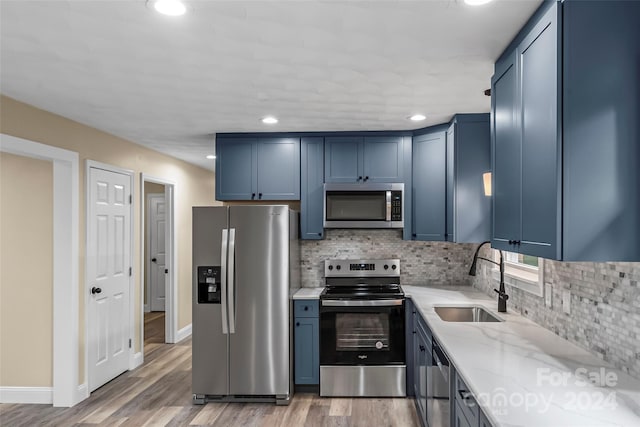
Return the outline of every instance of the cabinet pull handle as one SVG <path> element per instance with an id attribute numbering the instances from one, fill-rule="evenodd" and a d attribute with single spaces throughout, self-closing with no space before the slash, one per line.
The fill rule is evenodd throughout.
<path id="1" fill-rule="evenodd" d="M 300 325 L 300 323 L 298 322 L 296 322 L 296 326 L 299 327 Z"/>
<path id="2" fill-rule="evenodd" d="M 365 176 L 364 181 L 366 181 L 370 178 L 368 176 Z"/>
<path id="3" fill-rule="evenodd" d="M 320 233 L 317 233 L 318 236 L 322 236 L 322 233 L 318 232 Z"/>
<path id="4" fill-rule="evenodd" d="M 425 351 L 425 347 L 423 345 L 419 345 L 419 348 L 421 352 L 424 352 Z"/>
<path id="5" fill-rule="evenodd" d="M 357 180 L 359 181 L 363 179 L 362 175 L 361 177 L 360 175 Z"/>
<path id="6" fill-rule="evenodd" d="M 304 311 L 308 311 L 309 307 L 308 306 L 304 306 Z"/>
<path id="7" fill-rule="evenodd" d="M 252 193 L 251 198 L 252 199 L 256 198 L 255 197 L 255 193 Z"/>
<path id="8" fill-rule="evenodd" d="M 263 199 L 262 198 L 263 193 L 259 193 L 259 199 Z"/>
<path id="9" fill-rule="evenodd" d="M 470 392 L 462 390 L 458 390 L 460 396 L 462 400 L 468 400 L 472 398 L 472 394 Z M 466 403 L 466 405 L 469 405 L 469 403 Z"/>

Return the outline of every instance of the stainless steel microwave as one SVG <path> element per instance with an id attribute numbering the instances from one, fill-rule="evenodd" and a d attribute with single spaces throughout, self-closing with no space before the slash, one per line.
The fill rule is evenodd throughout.
<path id="1" fill-rule="evenodd" d="M 359 184 L 327 183 L 324 187 L 324 228 L 404 228 L 404 183 L 363 183 Z"/>

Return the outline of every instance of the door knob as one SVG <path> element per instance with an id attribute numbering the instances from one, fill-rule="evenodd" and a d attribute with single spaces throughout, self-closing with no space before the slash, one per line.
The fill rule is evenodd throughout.
<path id="1" fill-rule="evenodd" d="M 92 287 L 91 292 L 93 294 L 98 294 L 102 292 L 101 288 L 97 287 Z"/>
<path id="2" fill-rule="evenodd" d="M 151 261 L 155 263 L 156 261 L 157 263 L 157 258 L 152 258 Z"/>

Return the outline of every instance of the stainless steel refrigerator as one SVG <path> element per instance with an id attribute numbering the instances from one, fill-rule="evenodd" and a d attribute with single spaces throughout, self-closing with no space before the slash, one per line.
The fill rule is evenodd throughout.
<path id="1" fill-rule="evenodd" d="M 291 337 L 290 321 L 291 311 L 290 290 L 299 287 L 298 215 L 286 206 L 263 206 L 193 207 L 193 234 L 192 379 L 193 401 L 199 404 L 216 399 L 231 401 L 274 401 L 279 404 L 287 404 L 292 390 Z"/>

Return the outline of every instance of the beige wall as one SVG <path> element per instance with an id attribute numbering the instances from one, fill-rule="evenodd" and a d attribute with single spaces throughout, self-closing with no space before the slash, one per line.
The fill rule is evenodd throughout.
<path id="1" fill-rule="evenodd" d="M 23 157 L 0 152 L 0 386 L 52 386 L 52 328 L 53 312 L 52 308 L 53 274 L 53 168 L 51 162 Z"/>
<path id="2" fill-rule="evenodd" d="M 144 184 L 144 199 L 146 204 L 146 195 L 154 193 L 164 193 L 164 185 L 145 181 Z M 144 288 L 144 303 L 148 305 L 148 285 L 150 277 L 147 264 L 145 261 L 144 266 L 144 277 L 145 281 Z M 149 253 L 148 239 L 149 239 L 148 232 L 148 228 L 146 222 L 147 218 L 143 218 L 144 236 L 144 253 L 147 254 Z M 145 205 L 145 217 L 149 214 L 147 210 L 148 206 Z"/>
<path id="3" fill-rule="evenodd" d="M 117 137 L 3 96 L 0 99 L 0 132 L 18 137 L 77 152 L 80 158 L 79 232 L 80 324 L 80 383 L 84 383 L 84 309 L 85 287 L 84 281 L 85 253 L 85 160 L 90 159 L 134 171 L 134 262 L 133 266 L 135 285 L 136 334 L 134 338 L 136 352 L 140 350 L 140 327 L 142 320 L 141 306 L 140 265 L 141 244 L 140 239 L 140 172 L 176 183 L 175 204 L 178 260 L 177 264 L 178 284 L 178 328 L 182 328 L 191 323 L 191 207 L 195 205 L 214 205 L 214 173 Z"/>

